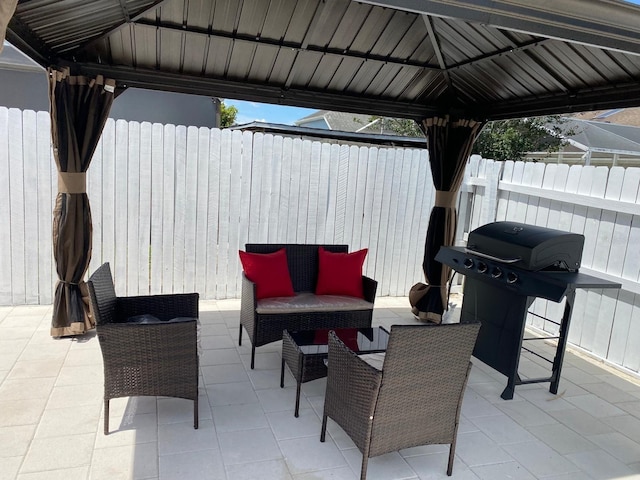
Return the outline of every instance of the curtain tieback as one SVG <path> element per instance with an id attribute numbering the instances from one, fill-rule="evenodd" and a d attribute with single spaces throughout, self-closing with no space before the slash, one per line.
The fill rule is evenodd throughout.
<path id="1" fill-rule="evenodd" d="M 60 193 L 77 194 L 86 193 L 86 173 L 84 172 L 75 173 L 67 172 L 58 172 L 58 190 Z"/>
<path id="2" fill-rule="evenodd" d="M 435 202 L 434 206 L 437 207 L 450 208 L 454 208 L 457 200 L 457 191 L 444 191 L 436 190 L 435 198 Z"/>
<path id="3" fill-rule="evenodd" d="M 67 285 L 77 286 L 81 284 L 80 283 L 72 282 L 67 281 L 59 280 L 60 283 Z"/>

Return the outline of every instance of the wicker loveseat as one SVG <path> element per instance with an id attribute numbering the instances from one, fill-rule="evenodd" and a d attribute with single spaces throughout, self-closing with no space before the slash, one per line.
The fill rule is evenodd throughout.
<path id="1" fill-rule="evenodd" d="M 348 245 L 276 244 L 247 244 L 244 249 L 251 253 L 273 253 L 285 247 L 290 275 L 296 297 L 271 298 L 256 300 L 256 285 L 243 274 L 239 335 L 239 345 L 242 345 L 243 326 L 245 328 L 252 344 L 251 355 L 251 369 L 255 366 L 255 348 L 280 340 L 284 330 L 310 330 L 326 328 L 370 327 L 372 322 L 373 308 L 377 287 L 377 281 L 362 275 L 363 293 L 364 299 L 350 297 L 314 294 L 319 267 L 318 249 L 321 245 L 326 251 L 344 253 L 348 252 Z"/>

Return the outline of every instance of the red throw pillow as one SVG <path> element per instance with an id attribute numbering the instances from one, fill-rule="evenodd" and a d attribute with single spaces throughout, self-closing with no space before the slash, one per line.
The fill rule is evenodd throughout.
<path id="1" fill-rule="evenodd" d="M 364 298 L 362 282 L 362 268 L 368 249 L 364 249 L 350 253 L 335 253 L 327 251 L 323 247 L 319 247 L 319 266 L 318 279 L 315 293 L 318 295 L 340 295 Z"/>
<path id="2" fill-rule="evenodd" d="M 247 278 L 256 284 L 256 293 L 257 299 L 276 297 L 294 296 L 295 295 L 289 272 L 285 247 L 275 252 L 267 254 L 250 253 L 240 250 L 239 254 L 243 269 Z"/>

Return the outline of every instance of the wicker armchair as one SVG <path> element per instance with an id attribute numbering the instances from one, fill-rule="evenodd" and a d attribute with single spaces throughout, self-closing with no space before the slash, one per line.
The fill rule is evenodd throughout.
<path id="1" fill-rule="evenodd" d="M 321 441 L 325 440 L 327 417 L 331 417 L 350 437 L 362 453 L 361 480 L 366 478 L 368 458 L 411 447 L 428 444 L 450 444 L 447 474 L 451 475 L 452 471 L 461 404 L 471 364 L 470 359 L 479 328 L 479 323 L 467 324 L 427 325 L 392 325 L 387 351 L 380 371 L 347 348 L 332 331 L 329 336 L 328 373 L 321 436 Z"/>
<path id="2" fill-rule="evenodd" d="M 109 433 L 109 399 L 130 396 L 163 396 L 183 398 L 194 401 L 194 428 L 198 429 L 198 373 L 197 324 L 199 297 L 197 293 L 127 297 L 116 297 L 109 263 L 105 263 L 94 272 L 87 283 L 91 310 L 96 322 L 97 333 L 104 364 L 104 435 Z M 134 323 L 126 321 L 135 316 L 151 315 L 159 319 L 148 322 Z"/>

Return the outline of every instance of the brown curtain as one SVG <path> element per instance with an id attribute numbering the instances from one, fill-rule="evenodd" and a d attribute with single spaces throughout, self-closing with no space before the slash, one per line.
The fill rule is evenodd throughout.
<path id="1" fill-rule="evenodd" d="M 92 239 L 91 214 L 86 189 L 86 173 L 113 102 L 115 82 L 99 76 L 94 79 L 70 75 L 69 69 L 61 70 L 49 69 L 51 130 L 54 156 L 58 171 L 58 192 L 53 213 L 53 252 L 59 279 L 55 291 L 51 335 L 56 337 L 82 334 L 95 326 L 89 314 L 86 286 L 83 280 L 91 257 Z"/>
<path id="2" fill-rule="evenodd" d="M 457 219 L 456 205 L 457 195 L 463 178 L 465 166 L 475 140 L 482 126 L 481 122 L 464 119 L 452 119 L 447 115 L 423 120 L 422 124 L 427 137 L 430 166 L 436 193 L 435 204 L 431 212 L 425 245 L 423 269 L 428 285 L 422 289 L 419 300 L 413 305 L 415 313 L 422 319 L 439 323 L 447 306 L 447 285 L 451 270 L 434 259 L 441 246 L 452 246 L 455 238 Z"/>
<path id="3" fill-rule="evenodd" d="M 17 0 L 0 0 L 0 53 L 2 52 L 8 24 L 12 17 L 15 11 L 17 3 Z"/>

